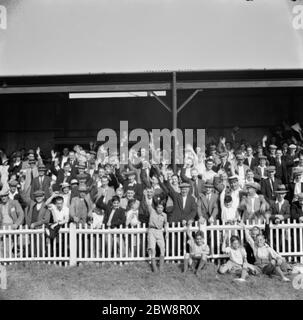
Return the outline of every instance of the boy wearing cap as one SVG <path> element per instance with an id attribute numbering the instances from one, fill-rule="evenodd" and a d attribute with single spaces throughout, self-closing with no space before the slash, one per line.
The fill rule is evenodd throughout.
<path id="1" fill-rule="evenodd" d="M 277 179 L 275 176 L 276 172 L 276 168 L 273 166 L 269 166 L 267 169 L 268 178 L 267 179 L 263 179 L 261 183 L 261 192 L 264 196 L 267 202 L 271 202 L 270 201 L 275 199 L 275 191 L 277 190 L 278 186 L 282 184 L 281 180 Z"/>
<path id="2" fill-rule="evenodd" d="M 40 190 L 44 191 L 45 195 L 45 198 L 48 199 L 51 195 L 51 178 L 45 175 L 45 174 L 47 170 L 45 166 L 43 165 L 39 165 L 38 168 L 38 172 L 39 176 L 33 179 L 31 186 L 31 199 L 33 200 L 34 198 L 33 193 L 36 191 Z"/>

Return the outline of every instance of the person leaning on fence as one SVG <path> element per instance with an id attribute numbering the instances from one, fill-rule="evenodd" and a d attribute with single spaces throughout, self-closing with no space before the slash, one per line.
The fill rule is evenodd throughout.
<path id="1" fill-rule="evenodd" d="M 286 282 L 290 281 L 284 274 L 280 267 L 283 263 L 283 259 L 275 250 L 265 243 L 265 239 L 263 234 L 256 235 L 256 240 L 254 241 L 251 236 L 245 224 L 241 222 L 241 226 L 244 228 L 246 241 L 248 242 L 252 249 L 256 260 L 255 263 L 255 269 L 257 273 L 262 273 L 271 276 L 274 274 L 278 274 L 281 278 L 281 280 Z"/>
<path id="2" fill-rule="evenodd" d="M 117 196 L 113 196 L 112 200 L 107 204 L 99 201 L 96 205 L 97 209 L 104 210 L 104 218 L 103 222 L 106 228 L 110 229 L 122 227 L 125 227 L 126 217 L 125 210 L 120 205 L 120 198 Z M 105 238 L 106 246 L 109 250 L 108 251 L 108 255 L 111 256 L 113 247 L 112 248 L 113 238 L 114 235 L 109 233 Z M 120 254 L 121 251 L 121 256 L 125 255 L 124 241 L 123 237 L 117 240 L 117 247 Z M 121 247 L 120 245 L 121 242 Z"/>
<path id="3" fill-rule="evenodd" d="M 210 181 L 206 181 L 204 185 L 205 191 L 205 193 L 200 193 L 198 198 L 197 205 L 197 210 L 199 218 L 199 222 L 201 223 L 205 223 L 212 224 L 216 221 L 219 211 L 219 203 L 218 196 L 214 191 L 214 186 L 212 182 Z"/>
<path id="4" fill-rule="evenodd" d="M 194 238 L 192 237 L 192 233 L 190 229 L 192 224 L 188 223 L 187 228 L 187 237 L 189 238 L 188 242 L 189 248 L 189 252 L 191 253 L 185 253 L 184 258 L 184 273 L 187 272 L 189 266 L 193 269 L 195 274 L 198 274 L 200 270 L 202 270 L 206 265 L 208 256 L 210 252 L 210 248 L 209 247 L 205 242 L 204 237 L 204 233 L 201 231 L 197 231 L 194 236 Z"/>
<path id="5" fill-rule="evenodd" d="M 88 189 L 85 185 L 81 185 L 78 190 L 79 192 L 79 196 L 72 199 L 69 211 L 69 213 L 71 221 L 76 223 L 77 225 L 80 224 L 83 226 L 88 222 L 88 214 L 91 210 L 93 204 L 89 194 L 87 193 Z"/>
<path id="6" fill-rule="evenodd" d="M 218 271 L 219 273 L 224 274 L 228 272 L 232 273 L 236 273 L 240 272 L 241 274 L 240 278 L 233 279 L 239 281 L 245 281 L 249 271 L 254 274 L 256 274 L 255 267 L 247 262 L 247 254 L 245 248 L 241 246 L 240 240 L 238 236 L 233 235 L 230 239 L 230 246 L 226 247 L 226 243 L 229 236 L 226 234 L 223 241 L 222 248 L 223 253 L 228 254 L 229 260 L 225 264 L 221 265 Z"/>
<path id="7" fill-rule="evenodd" d="M 164 202 L 158 202 L 155 210 L 150 203 L 147 203 L 149 209 L 150 217 L 149 215 L 148 238 L 148 250 L 151 260 L 152 271 L 157 273 L 156 256 L 156 244 L 160 250 L 160 259 L 159 268 L 161 272 L 164 264 L 165 246 L 165 242 L 164 238 L 163 229 L 164 227 L 165 234 L 165 238 L 167 238 L 168 230 L 167 215 L 163 211 L 165 206 Z"/>
<path id="8" fill-rule="evenodd" d="M 46 231 L 46 236 L 47 236 L 52 240 L 56 238 L 58 234 L 61 227 L 65 224 L 69 222 L 69 208 L 65 206 L 64 205 L 64 200 L 62 196 L 58 193 L 56 192 L 46 201 L 45 205 L 47 206 L 50 211 L 52 215 L 51 216 L 50 222 L 45 231 Z"/>
<path id="9" fill-rule="evenodd" d="M 31 229 L 35 229 L 40 228 L 44 225 L 45 225 L 49 224 L 50 218 L 50 212 L 46 205 L 45 204 L 45 195 L 44 191 L 40 190 L 38 190 L 33 193 L 34 199 L 29 201 L 28 205 L 25 210 L 25 217 L 26 225 Z"/>

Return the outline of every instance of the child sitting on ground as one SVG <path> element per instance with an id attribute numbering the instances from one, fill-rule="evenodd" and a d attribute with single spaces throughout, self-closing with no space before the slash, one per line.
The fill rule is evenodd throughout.
<path id="1" fill-rule="evenodd" d="M 265 238 L 263 234 L 257 235 L 255 241 L 251 236 L 249 232 L 244 223 L 241 223 L 241 225 L 244 229 L 246 239 L 253 251 L 255 259 L 256 259 L 254 267 L 258 273 L 262 273 L 271 276 L 274 274 L 280 275 L 282 281 L 287 282 L 291 280 L 286 277 L 280 267 L 283 265 L 283 259 L 275 250 L 265 243 Z"/>
<path id="2" fill-rule="evenodd" d="M 228 272 L 232 273 L 236 273 L 241 272 L 241 278 L 236 278 L 233 280 L 242 281 L 246 281 L 246 277 L 249 271 L 255 274 L 254 266 L 247 263 L 247 255 L 245 249 L 241 245 L 239 237 L 234 235 L 230 239 L 230 247 L 226 247 L 226 244 L 228 237 L 226 234 L 222 246 L 222 251 L 229 256 L 229 260 L 225 264 L 221 265 L 218 271 L 219 273 L 224 274 Z"/>
<path id="3" fill-rule="evenodd" d="M 191 267 L 194 271 L 195 274 L 198 275 L 199 271 L 203 269 L 205 266 L 207 262 L 207 256 L 209 255 L 210 251 L 209 246 L 205 243 L 204 238 L 204 233 L 201 231 L 197 231 L 193 239 L 192 234 L 190 228 L 190 224 L 188 224 L 187 231 L 187 235 L 189 239 L 188 242 L 190 250 L 190 254 L 186 253 L 185 255 L 184 264 L 184 272 L 188 271 L 188 267 Z"/>

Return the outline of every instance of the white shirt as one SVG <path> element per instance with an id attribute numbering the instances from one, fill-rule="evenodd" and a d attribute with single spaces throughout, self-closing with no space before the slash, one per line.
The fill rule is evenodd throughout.
<path id="1" fill-rule="evenodd" d="M 11 194 L 13 193 L 9 192 L 9 198 L 12 200 L 14 200 L 15 195 L 19 194 L 18 193 L 17 189 L 15 192 L 16 193 Z"/>
<path id="2" fill-rule="evenodd" d="M 111 225 L 111 221 L 113 217 L 115 210 L 116 209 L 112 209 L 112 210 L 109 217 L 107 224 L 107 225 Z"/>
<path id="3" fill-rule="evenodd" d="M 68 160 L 68 156 L 63 156 L 62 158 L 61 167 L 63 170 L 64 166 L 64 162 L 65 164 Z"/>
<path id="4" fill-rule="evenodd" d="M 183 197 L 182 196 L 183 204 L 183 210 L 185 208 L 187 196 Z"/>
<path id="5" fill-rule="evenodd" d="M 284 203 L 284 198 L 280 203 L 277 199 L 276 202 L 277 205 L 278 203 L 279 213 L 281 210 L 282 206 Z"/>
<path id="6" fill-rule="evenodd" d="M 53 217 L 53 219 L 55 223 L 64 224 L 68 222 L 69 220 L 69 208 L 65 206 L 64 205 L 62 209 L 60 212 L 54 204 L 51 204 L 51 210 Z"/>
<path id="7" fill-rule="evenodd" d="M 255 196 L 251 197 L 250 197 L 252 205 L 252 213 L 256 212 L 254 210 L 254 203 L 256 198 L 258 198 L 258 196 L 256 193 Z"/>
<path id="8" fill-rule="evenodd" d="M 242 187 L 244 185 L 245 179 L 245 175 L 244 166 L 238 166 L 238 171 L 239 183 Z"/>

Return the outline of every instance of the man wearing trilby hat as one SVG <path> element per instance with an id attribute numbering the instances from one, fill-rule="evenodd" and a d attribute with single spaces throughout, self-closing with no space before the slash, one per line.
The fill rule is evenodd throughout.
<path id="1" fill-rule="evenodd" d="M 277 189 L 276 191 L 275 189 L 276 200 L 272 200 L 270 201 L 271 209 L 271 220 L 275 223 L 277 224 L 282 222 L 283 221 L 287 221 L 288 218 L 290 218 L 290 206 L 289 202 L 284 198 L 287 194 L 288 190 L 286 189 L 285 185 L 279 185 Z"/>
<path id="2" fill-rule="evenodd" d="M 51 188 L 51 178 L 47 176 L 46 175 L 47 168 L 43 165 L 39 165 L 38 168 L 38 172 L 39 176 L 33 179 L 31 187 L 31 199 L 33 200 L 34 198 L 33 193 L 38 190 L 40 190 L 44 191 L 46 199 L 48 199 L 51 195 L 50 186 Z"/>

